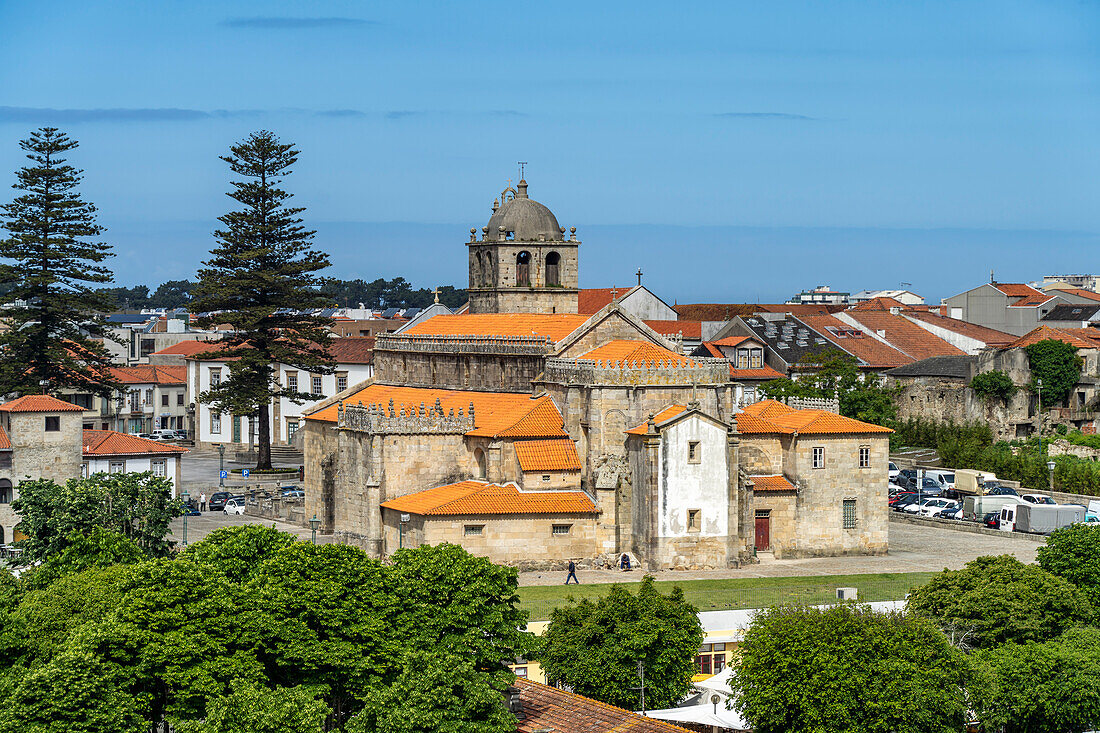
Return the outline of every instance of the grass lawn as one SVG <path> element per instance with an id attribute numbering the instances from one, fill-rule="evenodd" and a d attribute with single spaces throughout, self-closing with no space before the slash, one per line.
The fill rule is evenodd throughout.
<path id="1" fill-rule="evenodd" d="M 839 587 L 856 587 L 859 592 L 859 599 L 865 601 L 901 600 L 912 587 L 925 583 L 935 572 L 894 573 L 790 577 L 657 581 L 656 586 L 665 594 L 677 585 L 683 589 L 686 599 L 701 611 L 765 607 L 786 602 L 825 603 L 835 599 L 835 589 Z M 595 598 L 606 594 L 612 584 L 575 585 L 525 586 L 518 589 L 522 607 L 529 611 L 531 620 L 546 620 L 554 608 L 568 603 L 570 599 Z M 638 572 L 627 587 L 640 581 L 643 574 Z"/>

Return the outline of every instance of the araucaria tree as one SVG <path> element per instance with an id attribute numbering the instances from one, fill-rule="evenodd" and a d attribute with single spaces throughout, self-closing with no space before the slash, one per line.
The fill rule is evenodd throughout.
<path id="1" fill-rule="evenodd" d="M 199 396 L 215 410 L 254 418 L 257 423 L 258 469 L 271 468 L 269 408 L 273 400 L 282 397 L 298 402 L 320 399 L 321 395 L 290 389 L 279 381 L 278 363 L 316 374 L 333 371 L 327 351 L 330 337 L 325 320 L 307 312 L 331 304 L 329 299 L 319 293 L 316 272 L 330 265 L 327 254 L 310 247 L 315 233 L 303 227 L 299 215 L 305 209 L 285 205 L 292 195 L 279 187 L 297 160 L 298 151 L 269 131 L 258 131 L 231 148 L 230 155 L 221 157 L 238 177 L 228 195 L 240 203 L 242 207 L 219 218 L 226 228 L 214 232 L 218 243 L 198 273 L 199 281 L 191 305 L 192 312 L 210 313 L 199 322 L 204 325 L 227 324 L 234 329 L 208 355 L 230 356 L 228 377 Z"/>
<path id="2" fill-rule="evenodd" d="M 102 298 L 88 285 L 110 282 L 113 274 L 101 264 L 113 254 L 108 244 L 92 241 L 105 231 L 96 223 L 95 206 L 83 200 L 77 190 L 84 172 L 67 164 L 65 154 L 79 145 L 58 129 L 46 127 L 35 131 L 19 144 L 32 164 L 20 168 L 14 188 L 21 192 L 12 202 L 0 207 L 0 214 L 7 236 L 0 240 L 0 281 L 11 287 L 0 307 L 0 317 L 9 326 L 0 338 L 0 393 L 31 393 L 49 391 L 63 386 L 107 395 L 115 384 L 108 369 L 112 358 L 101 342 L 105 332 Z"/>

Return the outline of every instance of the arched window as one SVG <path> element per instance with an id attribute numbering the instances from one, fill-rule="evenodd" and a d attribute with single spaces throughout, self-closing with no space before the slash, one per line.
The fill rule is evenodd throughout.
<path id="1" fill-rule="evenodd" d="M 480 287 L 484 286 L 485 282 L 483 275 L 484 269 L 483 256 L 481 252 L 477 252 L 475 255 L 473 265 L 473 271 L 471 275 L 472 280 L 471 285 L 474 287 Z"/>
<path id="2" fill-rule="evenodd" d="M 7 479 L 0 479 L 0 504 L 9 504 L 14 500 L 12 482 Z"/>
<path id="3" fill-rule="evenodd" d="M 476 448 L 474 454 L 477 465 L 477 478 L 484 479 L 487 477 L 487 469 L 486 456 L 484 452 L 481 448 Z"/>
<path id="4" fill-rule="evenodd" d="M 546 286 L 561 286 L 559 270 L 560 254 L 556 252 L 550 252 L 546 257 Z"/>
<path id="5" fill-rule="evenodd" d="M 493 273 L 493 267 L 492 254 L 486 252 L 484 256 L 481 275 L 482 279 L 483 287 L 492 287 L 494 282 Z"/>
<path id="6" fill-rule="evenodd" d="M 530 286 L 530 267 L 531 257 L 530 253 L 526 251 L 522 251 L 517 255 L 516 262 L 516 285 L 522 287 Z"/>

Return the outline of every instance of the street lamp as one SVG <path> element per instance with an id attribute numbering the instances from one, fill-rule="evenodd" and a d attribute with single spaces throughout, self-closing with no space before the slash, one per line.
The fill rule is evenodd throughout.
<path id="1" fill-rule="evenodd" d="M 1038 410 L 1040 417 L 1040 431 L 1042 427 L 1041 422 L 1042 407 L 1041 400 L 1041 392 L 1043 384 L 1041 378 L 1037 378 L 1036 382 L 1038 394 Z"/>
<path id="2" fill-rule="evenodd" d="M 1047 466 L 1049 473 L 1049 479 L 1050 491 L 1053 492 L 1054 490 L 1054 474 L 1056 463 L 1052 460 L 1047 461 Z"/>
<path id="3" fill-rule="evenodd" d="M 182 546 L 186 547 L 187 543 L 187 519 L 190 509 L 189 503 L 190 499 L 190 494 L 185 489 L 180 496 L 180 497 L 184 504 L 183 511 L 184 509 L 183 520 L 183 531 Z"/>
<path id="4" fill-rule="evenodd" d="M 224 460 L 225 448 L 224 444 L 218 444 L 217 449 L 219 456 L 219 486 L 224 489 Z"/>
<path id="5" fill-rule="evenodd" d="M 312 518 L 309 522 L 312 532 L 312 543 L 316 545 L 316 536 L 317 530 L 321 522 L 315 513 Z"/>

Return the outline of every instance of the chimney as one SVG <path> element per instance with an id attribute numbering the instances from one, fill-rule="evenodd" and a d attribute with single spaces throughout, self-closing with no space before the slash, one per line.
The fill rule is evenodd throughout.
<path id="1" fill-rule="evenodd" d="M 503 691 L 509 712 L 513 714 L 518 720 L 524 720 L 526 716 L 523 710 L 523 706 L 521 698 L 521 690 L 515 686 L 508 686 Z"/>

